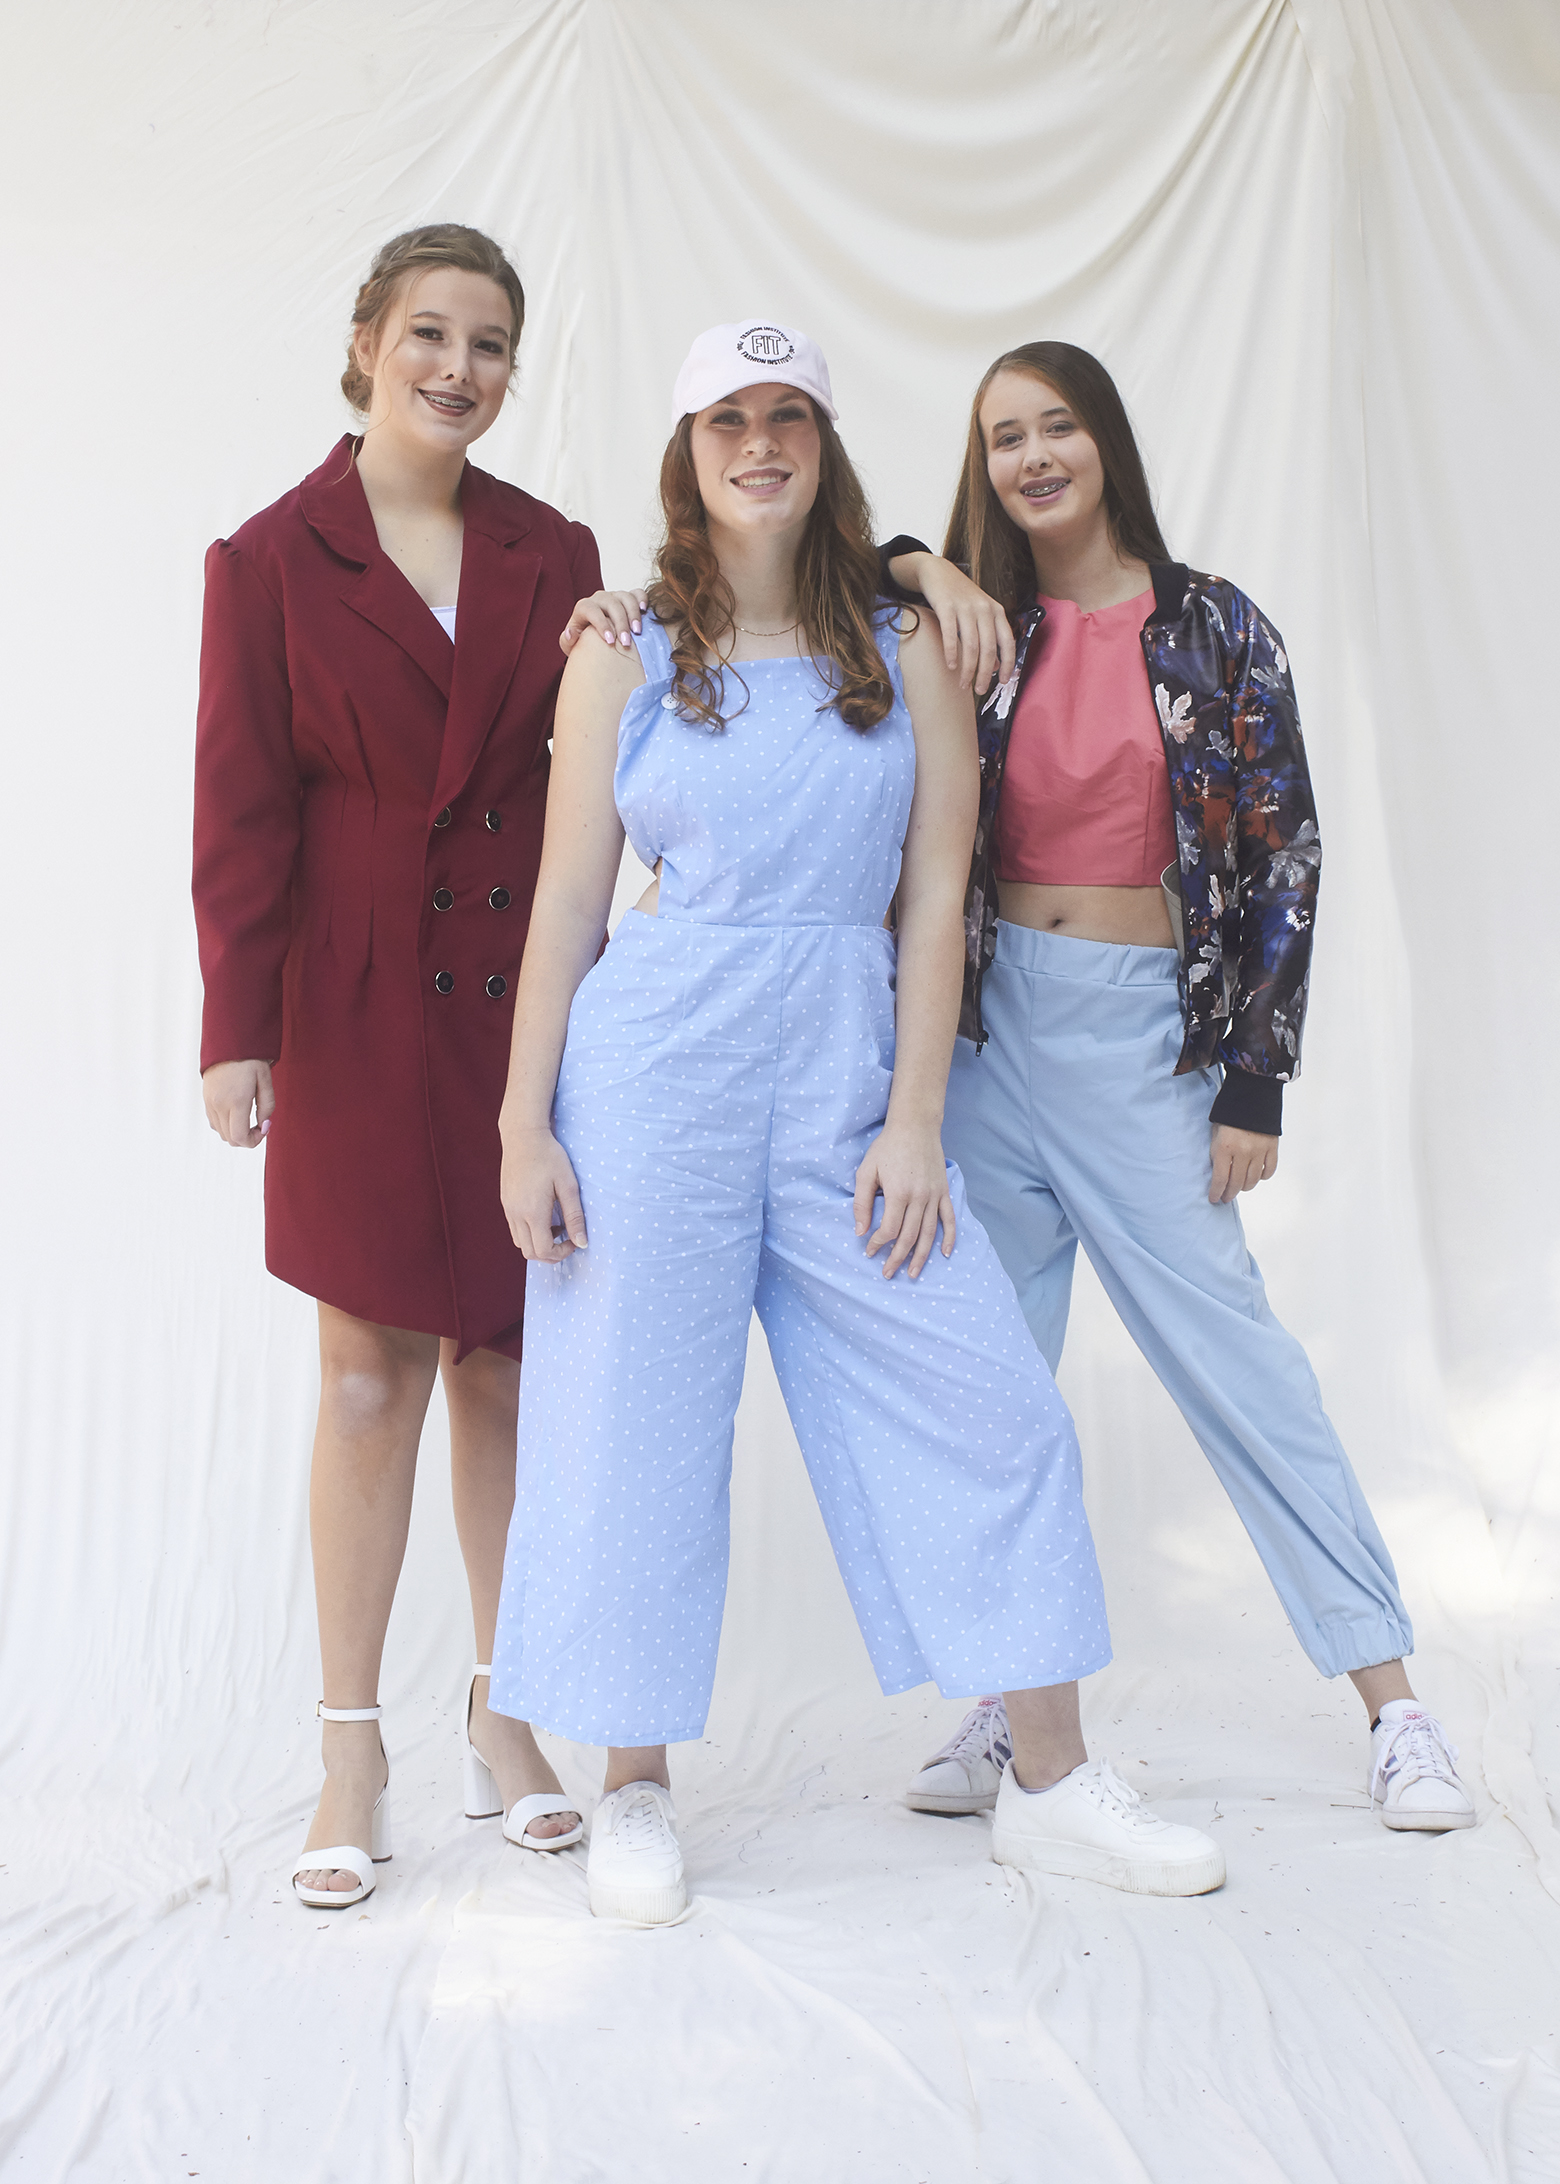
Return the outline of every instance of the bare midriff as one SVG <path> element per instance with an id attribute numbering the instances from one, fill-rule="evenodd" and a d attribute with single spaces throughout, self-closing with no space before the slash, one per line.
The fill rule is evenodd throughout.
<path id="1" fill-rule="evenodd" d="M 1053 885 L 1000 880 L 998 884 L 998 916 L 1008 922 L 1073 938 L 1106 943 L 1168 948 L 1174 945 L 1168 909 L 1160 887 Z"/>

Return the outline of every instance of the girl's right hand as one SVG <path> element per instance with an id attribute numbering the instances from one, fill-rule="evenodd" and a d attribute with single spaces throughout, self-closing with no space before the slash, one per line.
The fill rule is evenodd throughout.
<path id="1" fill-rule="evenodd" d="M 558 1263 L 588 1246 L 580 1190 L 569 1158 L 549 1128 L 502 1131 L 501 1200 L 514 1242 L 528 1260 Z"/>
<path id="2" fill-rule="evenodd" d="M 203 1098 L 209 1126 L 230 1146 L 251 1149 L 259 1145 L 268 1133 L 276 1103 L 270 1064 L 264 1060 L 216 1062 L 202 1073 Z"/>
<path id="3" fill-rule="evenodd" d="M 640 619 L 648 603 L 641 591 L 609 591 L 604 589 L 577 603 L 560 638 L 560 645 L 567 655 L 587 628 L 595 628 L 608 645 L 617 644 L 627 648 L 641 629 Z"/>

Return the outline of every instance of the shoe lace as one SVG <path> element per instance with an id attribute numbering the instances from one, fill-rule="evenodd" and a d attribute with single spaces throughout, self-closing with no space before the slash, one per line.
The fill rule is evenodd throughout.
<path id="1" fill-rule="evenodd" d="M 1157 1817 L 1147 1805 L 1139 1791 L 1116 1773 L 1108 1761 L 1100 1759 L 1092 1782 L 1097 1800 L 1107 1806 L 1122 1820 L 1130 1826 L 1157 1826 Z"/>
<path id="2" fill-rule="evenodd" d="M 1420 1712 L 1402 1718 L 1389 1737 L 1383 1739 L 1373 1766 L 1369 1792 L 1372 1809 L 1377 1801 L 1378 1785 L 1383 1796 L 1394 1777 L 1404 1773 L 1409 1780 L 1428 1778 L 1451 1782 L 1458 1781 L 1455 1764 L 1460 1751 L 1450 1743 L 1438 1718 Z"/>
<path id="3" fill-rule="evenodd" d="M 612 1831 L 630 1852 L 659 1850 L 670 1846 L 672 1836 L 663 1802 L 648 1789 L 636 1792 L 619 1811 L 612 1824 Z"/>
<path id="4" fill-rule="evenodd" d="M 929 1765 L 948 1759 L 964 1762 L 978 1758 L 989 1758 L 1001 1771 L 1012 1757 L 1010 1736 L 1003 1700 L 998 1696 L 981 1699 Z"/>

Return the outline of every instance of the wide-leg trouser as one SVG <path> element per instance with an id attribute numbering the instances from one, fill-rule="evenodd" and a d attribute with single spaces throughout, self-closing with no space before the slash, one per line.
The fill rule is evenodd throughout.
<path id="1" fill-rule="evenodd" d="M 1102 1589 L 1083 1504 L 1076 1434 L 993 1250 L 951 1173 L 959 1226 L 955 1253 L 888 1282 L 853 1231 L 855 1170 L 884 1118 L 893 1062 L 893 940 L 875 927 L 709 925 L 629 914 L 575 1000 L 555 1108 L 555 1126 L 580 1181 L 590 1243 L 584 1254 L 529 1272 L 517 1491 L 493 1661 L 492 1704 L 578 1741 L 642 1746 L 700 1736 L 708 1710 L 726 1584 L 732 1432 L 755 1303 L 850 1597 L 883 1689 L 893 1693 L 933 1677 L 947 1694 L 1068 1682 L 1110 1659 Z"/>
<path id="2" fill-rule="evenodd" d="M 1173 951 L 1085 942 L 1003 923 L 982 999 L 989 1042 L 982 1053 L 960 1039 L 950 1079 L 944 1141 L 1017 1292 L 1036 1342 L 1054 1372 L 1062 1354 L 1076 1249 L 1080 1240 L 1117 1311 L 1207 1454 L 1245 1524 L 1303 1648 L 1325 1676 L 1387 1661 L 1412 1651 L 1412 1634 L 1388 1553 L 1332 1425 L 1304 1350 L 1273 1315 L 1234 1204 L 1209 1204 L 1211 1071 L 1174 1075 L 1182 1038 Z"/>

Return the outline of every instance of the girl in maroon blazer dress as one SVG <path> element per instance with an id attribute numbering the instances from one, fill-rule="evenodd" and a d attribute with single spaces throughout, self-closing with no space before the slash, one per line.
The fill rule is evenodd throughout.
<path id="1" fill-rule="evenodd" d="M 311 1484 L 311 1526 L 322 1646 L 325 1790 L 293 1882 L 307 1903 L 339 1908 L 366 1895 L 390 1841 L 376 1690 L 382 1645 L 406 1538 L 418 1441 L 435 1373 L 442 1370 L 450 1415 L 455 1513 L 470 1582 L 479 1665 L 489 1655 L 512 1498 L 524 1271 L 500 1207 L 498 1113 L 507 1070 L 513 998 L 538 866 L 561 630 L 574 600 L 600 583 L 591 532 L 467 462 L 466 450 L 496 418 L 513 376 L 524 294 L 500 248 L 472 229 L 442 225 L 401 235 L 381 251 L 356 303 L 344 390 L 367 421 L 296 488 L 209 550 L 197 741 L 194 892 L 205 996 L 201 1071 L 209 1122 L 232 1145 L 266 1144 L 266 1264 L 319 1302 L 322 1384 Z M 528 1728 L 487 1712 L 484 1664 L 468 1697 L 467 1809 L 507 1814 L 506 1831 L 527 1848 L 562 1847 L 581 1832 Z"/>

